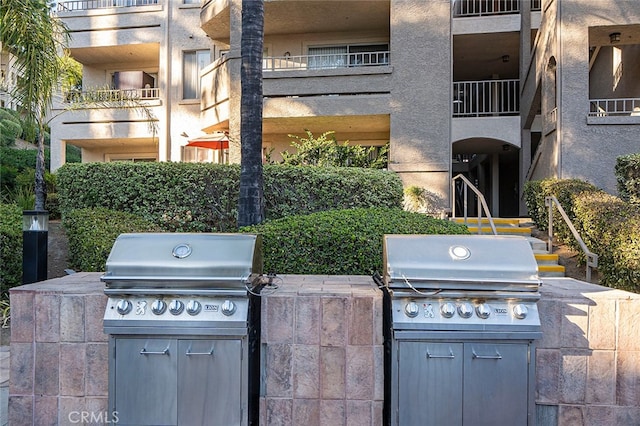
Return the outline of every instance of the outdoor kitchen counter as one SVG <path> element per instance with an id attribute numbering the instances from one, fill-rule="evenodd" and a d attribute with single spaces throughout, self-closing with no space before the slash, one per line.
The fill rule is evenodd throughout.
<path id="1" fill-rule="evenodd" d="M 279 276 L 277 292 L 266 290 L 262 302 L 262 334 L 266 380 L 261 405 L 261 425 L 347 425 L 380 425 L 383 395 L 382 309 L 381 292 L 376 289 L 370 276 L 297 276 Z M 536 395 L 538 425 L 637 425 L 640 409 L 640 295 L 593 285 L 570 279 L 544 278 L 539 305 L 543 336 L 537 343 L 537 374 Z M 80 273 L 11 289 L 12 322 L 9 403 L 9 421 L 10 425 L 78 425 L 80 414 L 93 415 L 95 425 L 99 417 L 106 418 L 108 379 L 107 338 L 102 329 L 102 320 L 107 299 L 99 273 Z"/>

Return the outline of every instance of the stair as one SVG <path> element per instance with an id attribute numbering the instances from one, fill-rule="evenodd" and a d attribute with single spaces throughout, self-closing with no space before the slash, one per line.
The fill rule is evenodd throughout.
<path id="1" fill-rule="evenodd" d="M 538 274 L 542 277 L 565 277 L 565 267 L 559 264 L 559 256 L 556 254 L 548 254 L 546 242 L 532 236 L 532 226 L 530 220 L 526 219 L 512 218 L 492 218 L 498 235 L 518 235 L 526 237 L 529 241 L 532 247 L 538 266 Z M 487 218 L 480 219 L 480 233 L 484 235 L 492 235 L 492 230 Z M 472 234 L 478 234 L 478 218 L 467 218 L 467 227 Z M 464 218 L 452 218 L 451 220 L 457 223 L 464 224 Z"/>

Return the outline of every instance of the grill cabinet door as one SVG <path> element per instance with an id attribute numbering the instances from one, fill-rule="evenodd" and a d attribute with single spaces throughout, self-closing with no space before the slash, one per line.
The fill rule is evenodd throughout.
<path id="1" fill-rule="evenodd" d="M 404 426 L 457 426 L 462 425 L 462 403 L 463 343 L 457 343 L 400 342 L 398 346 L 398 363 L 399 367 L 398 380 L 398 424 Z"/>
<path id="2" fill-rule="evenodd" d="M 178 393 L 180 397 L 178 405 L 178 417 L 180 425 L 204 425 L 217 426 L 240 425 L 242 421 L 242 343 L 241 339 L 229 340 L 218 340 L 214 339 L 202 340 L 179 340 L 178 379 Z"/>
<path id="3" fill-rule="evenodd" d="M 464 362 L 465 388 L 464 418 L 465 424 L 486 425 L 528 425 L 528 371 L 529 346 L 525 344 L 494 344 L 466 343 L 465 347 Z"/>
<path id="4" fill-rule="evenodd" d="M 114 410 L 118 413 L 119 425 L 177 425 L 176 379 L 177 339 L 171 339 L 117 338 L 115 345 L 115 405 Z"/>

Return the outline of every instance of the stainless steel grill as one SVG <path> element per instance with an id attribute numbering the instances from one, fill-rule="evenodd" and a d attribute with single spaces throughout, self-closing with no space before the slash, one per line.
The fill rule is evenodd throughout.
<path id="1" fill-rule="evenodd" d="M 106 283 L 105 292 L 109 297 L 104 317 L 104 330 L 109 336 L 110 353 L 109 366 L 109 408 L 120 425 L 176 425 L 180 424 L 235 425 L 257 424 L 259 385 L 259 331 L 260 305 L 255 296 L 259 292 L 262 264 L 260 239 L 256 235 L 236 234 L 143 233 L 119 235 L 107 261 L 105 274 L 100 278 Z"/>
<path id="2" fill-rule="evenodd" d="M 534 363 L 535 340 L 540 337 L 540 322 L 537 307 L 539 281 L 536 261 L 528 241 L 521 237 L 465 235 L 387 235 L 384 239 L 384 275 L 382 284 L 385 295 L 386 381 L 386 417 L 391 425 L 533 425 Z"/>

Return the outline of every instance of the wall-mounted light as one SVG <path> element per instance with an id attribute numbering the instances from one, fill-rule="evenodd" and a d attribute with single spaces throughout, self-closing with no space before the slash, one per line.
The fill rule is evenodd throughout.
<path id="1" fill-rule="evenodd" d="M 503 144 L 502 146 L 502 150 L 505 151 L 510 151 L 510 145 L 508 144 Z"/>
<path id="2" fill-rule="evenodd" d="M 614 32 L 610 34 L 609 33 L 610 43 L 613 44 L 620 42 L 621 38 L 621 33 L 619 32 Z"/>
<path id="3" fill-rule="evenodd" d="M 285 57 L 287 58 L 291 56 L 290 52 L 288 51 L 287 50 L 284 54 L 284 58 Z"/>
<path id="4" fill-rule="evenodd" d="M 510 60 L 510 56 L 508 55 L 504 55 L 500 58 L 502 58 L 502 62 L 505 63 L 509 62 Z"/>

